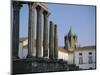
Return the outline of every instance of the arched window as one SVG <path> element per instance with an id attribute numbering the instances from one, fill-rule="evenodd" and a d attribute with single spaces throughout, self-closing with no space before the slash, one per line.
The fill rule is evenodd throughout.
<path id="1" fill-rule="evenodd" d="M 83 64 L 83 58 L 82 53 L 79 53 L 79 64 Z"/>
<path id="2" fill-rule="evenodd" d="M 93 63 L 93 59 L 92 52 L 87 53 L 89 54 L 88 59 L 88 63 L 91 64 Z"/>

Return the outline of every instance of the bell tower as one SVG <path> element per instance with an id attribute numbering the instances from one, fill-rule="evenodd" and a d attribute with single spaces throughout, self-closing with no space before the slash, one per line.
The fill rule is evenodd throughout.
<path id="1" fill-rule="evenodd" d="M 72 51 L 76 48 L 77 48 L 78 45 L 77 36 L 75 33 L 75 32 L 72 31 L 72 27 L 71 27 L 67 35 L 65 35 L 64 39 L 65 45 L 65 49 L 70 50 L 68 51 Z"/>

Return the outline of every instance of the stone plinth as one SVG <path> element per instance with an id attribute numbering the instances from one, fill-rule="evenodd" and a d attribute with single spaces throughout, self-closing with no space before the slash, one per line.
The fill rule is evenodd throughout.
<path id="1" fill-rule="evenodd" d="M 66 61 L 58 60 L 56 60 L 52 59 L 54 60 L 43 58 L 37 58 L 39 59 L 35 58 L 28 58 L 26 59 L 16 60 L 12 61 L 14 62 L 13 67 L 13 73 L 16 74 L 21 74 L 25 73 L 23 74 L 28 73 L 34 73 L 49 72 L 55 72 L 62 71 L 66 71 L 70 70 L 70 65 L 69 67 Z M 75 66 L 75 64 L 73 68 L 77 67 Z"/>

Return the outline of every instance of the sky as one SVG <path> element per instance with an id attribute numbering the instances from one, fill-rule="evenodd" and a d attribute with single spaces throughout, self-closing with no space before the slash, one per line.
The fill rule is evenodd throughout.
<path id="1" fill-rule="evenodd" d="M 67 35 L 70 28 L 71 27 L 72 27 L 72 31 L 75 32 L 78 37 L 78 41 L 80 45 L 80 46 L 84 46 L 95 45 L 96 38 L 95 33 L 96 29 L 95 31 L 96 27 L 96 8 L 95 6 L 79 5 L 62 4 L 56 4 L 46 3 L 46 5 L 48 9 L 51 14 L 49 17 L 49 21 L 53 21 L 55 25 L 56 24 L 57 24 L 58 30 L 58 45 L 60 46 L 64 46 L 64 36 Z M 27 37 L 28 35 L 28 12 L 29 14 L 28 10 L 28 6 L 24 4 L 22 8 L 21 7 L 20 16 L 20 37 Z M 36 27 L 36 16 L 35 18 L 35 29 Z M 36 15 L 36 10 L 35 13 Z M 35 31 L 36 33 L 36 28 Z"/>

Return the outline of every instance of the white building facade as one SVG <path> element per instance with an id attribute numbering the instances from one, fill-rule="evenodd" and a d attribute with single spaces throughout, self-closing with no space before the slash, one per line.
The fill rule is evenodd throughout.
<path id="1" fill-rule="evenodd" d="M 95 47 L 90 47 L 86 48 L 82 50 L 82 49 L 78 50 L 77 49 L 74 53 L 75 60 L 74 63 L 78 66 L 79 66 L 80 69 L 95 69 L 96 67 L 96 54 Z"/>

